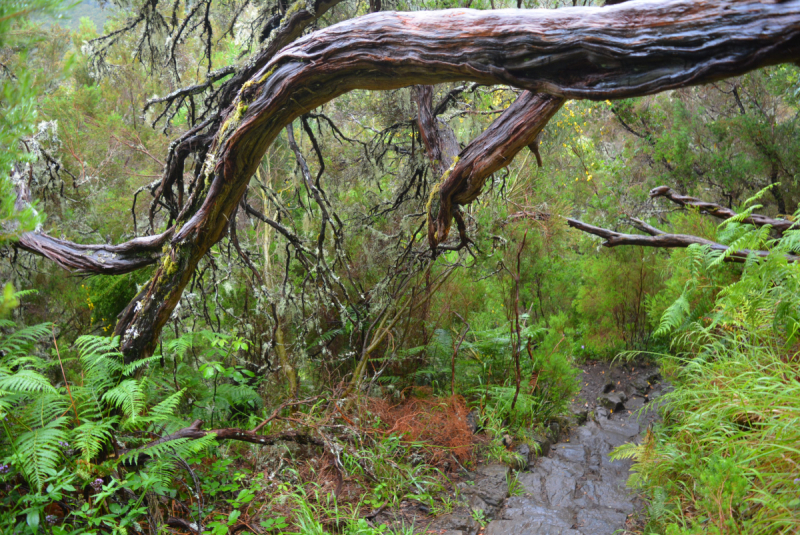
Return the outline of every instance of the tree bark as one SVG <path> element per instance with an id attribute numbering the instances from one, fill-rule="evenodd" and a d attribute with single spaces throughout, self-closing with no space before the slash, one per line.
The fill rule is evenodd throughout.
<path id="1" fill-rule="evenodd" d="M 447 124 L 439 120 L 435 115 L 432 102 L 433 94 L 433 86 L 427 85 L 416 86 L 418 110 L 417 122 L 421 138 L 435 173 L 441 177 L 447 170 L 459 154 L 460 148 L 454 132 Z"/>
<path id="2" fill-rule="evenodd" d="M 649 236 L 621 233 L 595 226 L 573 219 L 567 219 L 569 226 L 590 234 L 598 236 L 605 239 L 603 246 L 611 248 L 622 245 L 633 245 L 662 248 L 684 248 L 694 244 L 705 245 L 716 251 L 725 252 L 729 250 L 728 246 L 702 238 L 690 235 L 665 233 L 645 223 L 641 226 L 635 225 L 643 230 L 648 231 L 653 235 Z M 724 261 L 741 263 L 745 262 L 750 255 L 755 255 L 764 258 L 769 255 L 770 251 L 758 251 L 746 249 L 731 252 Z M 796 262 L 800 257 L 792 255 L 786 255 L 788 262 Z"/>
<path id="3" fill-rule="evenodd" d="M 123 274 L 137 270 L 157 262 L 161 255 L 162 246 L 168 242 L 173 231 L 169 231 L 161 234 L 133 239 L 120 245 L 85 245 L 54 238 L 42 233 L 32 232 L 24 233 L 17 242 L 17 246 L 30 252 L 46 257 L 66 269 L 84 273 Z"/>
<path id="4" fill-rule="evenodd" d="M 539 100 L 529 118 L 543 127 L 564 98 L 606 99 L 639 96 L 737 75 L 759 67 L 800 59 L 800 0 L 790 0 L 775 4 L 751 0 L 667 0 L 657 3 L 638 1 L 605 8 L 477 11 L 459 9 L 435 12 L 377 13 L 344 22 L 313 33 L 284 48 L 242 85 L 215 137 L 198 180 L 199 196 L 180 213 L 177 228 L 153 278 L 125 311 L 114 332 L 122 336 L 122 349 L 128 361 L 151 354 L 161 329 L 170 316 L 200 259 L 225 233 L 230 218 L 263 154 L 284 127 L 302 114 L 354 89 L 384 90 L 414 85 L 468 80 L 484 84 L 505 84 L 547 94 L 532 94 L 527 98 Z M 485 146 L 482 156 L 469 165 L 465 154 L 441 184 L 436 230 L 428 233 L 433 245 L 447 238 L 454 205 L 469 203 L 479 195 L 486 176 L 508 164 L 523 139 L 532 142 L 515 116 L 525 108 L 520 98 L 492 127 L 505 129 L 507 140 L 501 147 Z M 491 140 L 490 134 L 469 145 L 476 151 Z"/>
<path id="5" fill-rule="evenodd" d="M 699 209 L 700 211 L 721 219 L 729 219 L 738 215 L 737 213 L 726 207 L 713 203 L 703 201 L 694 197 L 683 195 L 666 186 L 660 186 L 651 190 L 649 194 L 651 198 L 664 197 L 681 206 L 690 206 Z M 792 228 L 798 228 L 796 222 L 783 219 L 776 219 L 757 214 L 752 214 L 742 219 L 742 222 L 758 226 L 770 225 L 779 232 L 782 233 Z"/>

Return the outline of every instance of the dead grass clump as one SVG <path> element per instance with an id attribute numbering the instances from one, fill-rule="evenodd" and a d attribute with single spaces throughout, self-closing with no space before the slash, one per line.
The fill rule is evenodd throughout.
<path id="1" fill-rule="evenodd" d="M 472 455 L 473 435 L 467 421 L 468 410 L 463 398 L 459 396 L 444 398 L 426 398 L 412 397 L 399 404 L 392 405 L 388 401 L 378 398 L 369 398 L 368 409 L 381 419 L 386 428 L 380 431 L 386 436 L 392 434 L 401 436 L 404 441 L 418 443 L 424 450 L 430 464 L 439 465 L 450 459 L 452 453 L 461 463 Z"/>

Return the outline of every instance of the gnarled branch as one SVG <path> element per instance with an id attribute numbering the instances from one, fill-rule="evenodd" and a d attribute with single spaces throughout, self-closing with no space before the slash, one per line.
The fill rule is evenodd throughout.
<path id="1" fill-rule="evenodd" d="M 43 233 L 29 232 L 22 235 L 17 244 L 21 249 L 46 257 L 66 269 L 82 273 L 121 274 L 132 272 L 155 263 L 161 255 L 161 248 L 172 235 L 172 229 L 158 235 L 136 238 L 119 245 L 85 245 L 54 238 Z"/>
<path id="2" fill-rule="evenodd" d="M 525 113 L 543 127 L 564 98 L 606 99 L 638 96 L 737 75 L 762 66 L 800 60 L 800 0 L 766 3 L 754 0 L 666 0 L 662 2 L 634 1 L 607 8 L 477 11 L 460 9 L 435 12 L 377 13 L 349 20 L 316 32 L 288 46 L 255 72 L 249 67 L 241 72 L 253 73 L 231 101 L 230 111 L 218 130 L 198 178 L 197 188 L 206 195 L 178 218 L 183 227 L 171 239 L 172 248 L 142 295 L 144 304 L 138 311 L 127 309 L 117 327 L 127 359 L 149 355 L 200 258 L 225 235 L 228 223 L 262 157 L 281 130 L 295 118 L 353 89 L 383 90 L 421 84 L 466 81 L 488 84 L 506 84 L 538 93 L 519 98 L 490 128 L 505 128 L 507 140 L 497 146 L 486 132 L 467 149 L 484 153 L 473 159 L 465 151 L 439 189 L 440 207 L 432 242 L 438 243 L 448 235 L 454 205 L 468 203 L 478 197 L 486 177 L 509 163 L 520 147 L 528 146 L 538 132 L 519 119 Z M 498 156 L 486 157 L 489 148 Z"/>
<path id="3" fill-rule="evenodd" d="M 634 245 L 661 248 L 684 248 L 695 244 L 708 246 L 712 250 L 724 252 L 729 250 L 728 246 L 695 236 L 682 234 L 671 234 L 665 233 L 643 222 L 641 228 L 652 234 L 648 236 L 632 234 L 626 234 L 594 226 L 575 219 L 567 219 L 569 226 L 590 234 L 606 239 L 602 246 L 609 247 L 614 247 L 622 245 Z M 746 249 L 741 249 L 727 255 L 724 261 L 742 263 L 752 254 L 763 258 L 769 255 L 770 251 L 758 251 Z M 786 255 L 788 262 L 796 262 L 800 257 L 792 255 Z"/>
<path id="4" fill-rule="evenodd" d="M 650 190 L 649 194 L 651 198 L 664 197 L 677 204 L 684 207 L 689 206 L 699 209 L 700 211 L 721 219 L 729 219 L 739 214 L 728 208 L 715 203 L 706 202 L 691 196 L 682 195 L 671 188 L 667 186 L 660 186 Z M 769 225 L 781 233 L 792 228 L 799 228 L 796 222 L 783 219 L 777 219 L 758 214 L 752 214 L 742 219 L 742 222 L 751 224 L 757 226 L 762 226 Z"/>

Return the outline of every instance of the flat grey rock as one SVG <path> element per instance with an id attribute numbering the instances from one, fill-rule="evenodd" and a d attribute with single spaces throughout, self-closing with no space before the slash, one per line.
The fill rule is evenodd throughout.
<path id="1" fill-rule="evenodd" d="M 612 535 L 624 526 L 627 516 L 626 514 L 606 509 L 585 509 L 578 512 L 577 518 L 576 527 L 582 535 Z"/>
<path id="2" fill-rule="evenodd" d="M 632 410 L 614 411 L 600 407 L 595 410 L 594 418 L 572 431 L 568 441 L 553 444 L 548 455 L 531 461 L 529 472 L 518 473 L 517 478 L 525 494 L 508 498 L 497 511 L 496 518 L 487 525 L 484 535 L 612 535 L 624 529 L 628 516 L 636 510 L 633 495 L 626 485 L 633 461 L 629 459 L 612 460 L 609 453 L 622 444 L 640 441 L 640 432 L 658 416 L 649 409 L 657 407 L 657 403 L 648 403 L 645 409 L 637 413 Z M 480 469 L 476 484 L 481 479 L 488 481 L 505 481 L 505 472 L 502 468 L 488 466 Z M 638 409 L 644 405 L 644 398 L 637 394 L 629 401 L 623 392 L 614 391 L 602 395 Z"/>
<path id="3" fill-rule="evenodd" d="M 586 455 L 586 451 L 583 445 L 577 444 L 561 443 L 552 448 L 555 457 L 567 462 L 577 463 L 581 463 L 585 462 Z"/>
<path id="4" fill-rule="evenodd" d="M 499 520 L 491 522 L 487 527 L 485 531 L 485 535 L 582 535 L 580 532 L 567 527 L 533 519 L 525 520 Z"/>
<path id="5" fill-rule="evenodd" d="M 555 509 L 547 506 L 534 504 L 530 500 L 523 496 L 510 497 L 500 519 L 505 520 L 524 520 L 533 518 L 548 522 L 552 524 L 562 524 L 568 527 L 574 525 L 574 515 L 569 509 Z"/>
<path id="6" fill-rule="evenodd" d="M 472 496 L 478 497 L 484 502 L 493 508 L 499 507 L 508 495 L 508 486 L 507 475 L 509 470 L 507 466 L 500 464 L 491 464 L 479 468 L 476 472 L 472 484 L 460 483 L 458 486 L 461 493 L 469 499 Z"/>
<path id="7" fill-rule="evenodd" d="M 604 432 L 617 434 L 627 439 L 634 437 L 639 434 L 640 429 L 638 423 L 633 419 L 622 420 L 610 419 L 605 420 L 600 420 L 598 423 Z M 628 440 L 623 440 L 619 444 L 630 441 Z M 609 443 L 613 443 L 610 440 Z"/>

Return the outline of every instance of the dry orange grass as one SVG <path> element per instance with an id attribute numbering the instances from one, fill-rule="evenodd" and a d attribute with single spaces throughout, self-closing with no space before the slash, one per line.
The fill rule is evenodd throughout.
<path id="1" fill-rule="evenodd" d="M 402 437 L 404 441 L 419 443 L 425 451 L 430 463 L 439 466 L 453 454 L 461 463 L 471 456 L 473 447 L 473 434 L 467 422 L 468 409 L 463 398 L 459 396 L 444 398 L 426 398 L 412 397 L 399 404 L 393 405 L 384 399 L 370 398 L 367 405 L 370 412 L 379 417 L 385 426 L 380 432 L 386 435 L 394 434 Z"/>

